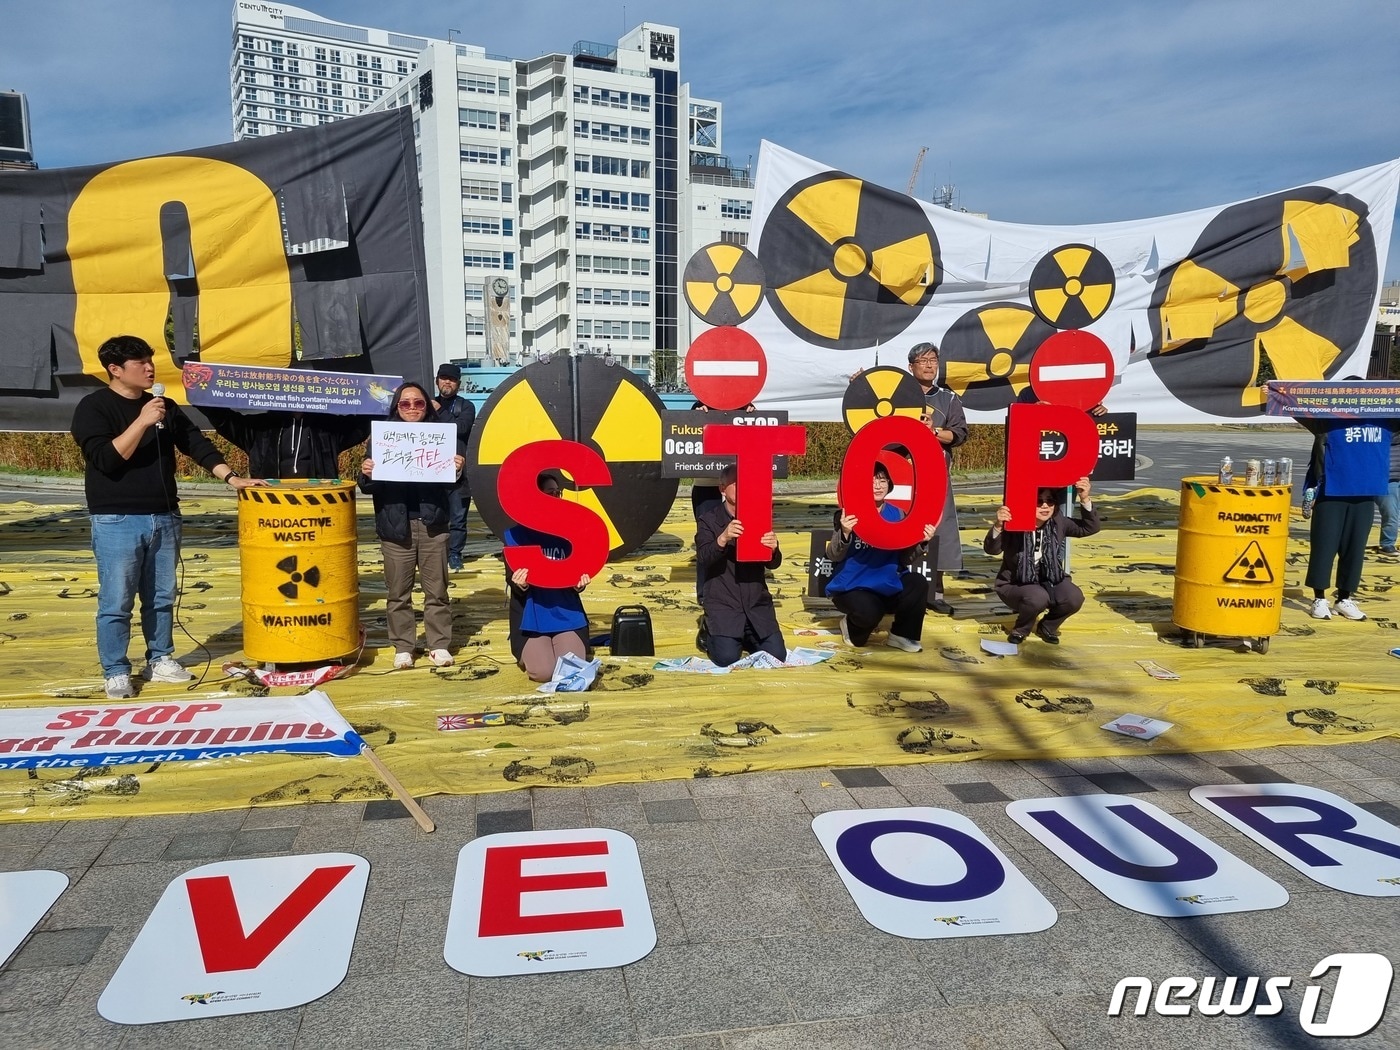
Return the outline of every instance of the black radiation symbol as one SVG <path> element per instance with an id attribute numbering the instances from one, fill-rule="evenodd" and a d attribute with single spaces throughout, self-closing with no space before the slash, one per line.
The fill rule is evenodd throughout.
<path id="1" fill-rule="evenodd" d="M 1112 300 L 1115 288 L 1115 274 L 1111 263 L 1100 250 L 1086 244 L 1067 244 L 1054 249 L 1035 265 L 1029 283 L 1029 294 L 1032 307 L 1042 320 L 1060 330 L 1085 328 L 1104 314 Z"/>
<path id="2" fill-rule="evenodd" d="M 1225 574 L 1224 579 L 1229 582 L 1244 583 L 1273 583 L 1274 574 L 1265 557 L 1262 549 L 1257 541 L 1252 541 L 1243 553 L 1232 564 Z"/>
<path id="3" fill-rule="evenodd" d="M 766 300 L 788 330 L 809 344 L 834 349 L 852 349 L 887 343 L 901 334 L 919 315 L 941 280 L 936 234 L 921 206 L 909 197 L 832 170 L 794 184 L 782 195 L 764 223 L 758 253 L 767 279 Z"/>
<path id="4" fill-rule="evenodd" d="M 926 402 L 922 389 L 910 373 L 898 368 L 883 366 L 864 371 L 850 383 L 843 398 L 842 409 L 844 423 L 853 434 L 870 422 L 894 415 L 908 416 L 917 419 L 921 417 L 926 407 Z"/>
<path id="5" fill-rule="evenodd" d="M 1259 414 L 1265 399 L 1267 379 L 1335 379 L 1347 357 L 1372 330 L 1378 273 L 1374 236 L 1366 205 L 1356 198 L 1318 185 L 1276 194 L 1225 209 L 1207 224 L 1187 258 L 1163 270 L 1154 288 L 1149 311 L 1153 345 L 1148 360 L 1167 390 L 1182 403 L 1212 415 L 1241 417 Z"/>
<path id="6" fill-rule="evenodd" d="M 754 313 L 761 301 L 765 283 L 764 270 L 756 256 L 739 245 L 717 242 L 701 248 L 687 261 L 683 277 L 683 292 L 691 311 L 705 323 L 717 327 L 738 325 Z"/>
<path id="7" fill-rule="evenodd" d="M 613 484 L 574 491 L 566 476 L 565 497 L 590 508 L 604 520 L 610 537 L 610 560 L 617 560 L 647 541 L 663 523 L 674 502 L 680 480 L 661 476 L 663 406 L 650 387 L 629 370 L 592 357 L 571 358 L 566 354 L 522 368 L 497 387 L 479 414 L 468 446 L 468 472 L 472 494 L 482 518 L 498 538 L 514 523 L 501 508 L 497 491 L 499 468 L 512 450 L 537 440 L 574 439 L 598 452 L 608 464 Z M 574 432 L 574 392 L 571 371 L 577 366 L 578 433 Z"/>
<path id="8" fill-rule="evenodd" d="M 966 408 L 981 411 L 1000 411 L 1019 399 L 1029 389 L 1029 368 L 1032 355 L 1055 330 L 1024 304 L 997 302 L 970 311 L 954 322 L 941 341 L 941 360 L 944 384 L 957 393 Z"/>
<path id="9" fill-rule="evenodd" d="M 310 587 L 318 587 L 320 580 L 319 568 L 314 566 L 307 569 L 303 572 L 298 570 L 298 557 L 294 555 L 285 558 L 276 563 L 276 568 L 289 576 L 288 581 L 279 585 L 276 590 L 288 599 L 297 599 L 299 590 L 299 584 L 304 582 Z"/>

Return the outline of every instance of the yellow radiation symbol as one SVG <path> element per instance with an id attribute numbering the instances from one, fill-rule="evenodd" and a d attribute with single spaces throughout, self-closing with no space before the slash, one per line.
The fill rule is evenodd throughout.
<path id="1" fill-rule="evenodd" d="M 957 393 L 967 408 L 982 411 L 1001 411 L 1019 399 L 1029 385 L 1029 364 L 1034 351 L 1056 331 L 1026 305 L 1010 302 L 997 302 L 976 308 L 960 317 L 948 330 L 940 342 L 944 384 Z"/>
<path id="2" fill-rule="evenodd" d="M 917 318 L 941 279 L 936 235 L 922 207 L 911 197 L 832 171 L 796 183 L 783 194 L 765 220 L 758 251 L 767 281 L 766 300 L 790 332 L 809 344 L 834 349 L 849 349 L 887 343 L 899 335 Z"/>
<path id="3" fill-rule="evenodd" d="M 588 507 L 603 520 L 609 533 L 610 557 L 621 557 L 647 541 L 665 521 L 674 501 L 680 480 L 661 476 L 662 446 L 661 401 L 630 369 L 608 365 L 598 358 L 561 356 L 520 369 L 497 388 L 483 408 L 472 433 L 467 457 L 472 496 L 484 521 L 498 537 L 513 523 L 500 506 L 496 483 L 502 462 L 517 448 L 534 441 L 563 439 L 579 441 L 597 451 L 608 464 L 613 484 L 596 488 L 565 487 L 564 497 Z"/>
<path id="4" fill-rule="evenodd" d="M 1174 397 L 1198 409 L 1215 415 L 1256 416 L 1265 399 L 1267 379 L 1311 380 L 1336 378 L 1351 350 L 1371 331 L 1374 321 L 1371 303 L 1379 271 L 1373 231 L 1363 202 L 1326 187 L 1308 186 L 1225 208 L 1206 225 L 1186 259 L 1164 269 L 1154 288 L 1149 313 L 1154 344 L 1148 362 Z M 1204 359 L 1193 356 L 1203 350 L 1210 355 Z"/>
<path id="5" fill-rule="evenodd" d="M 763 268 L 756 256 L 741 246 L 716 241 L 702 248 L 687 262 L 683 278 L 683 292 L 691 311 L 705 323 L 716 327 L 738 325 L 753 314 L 761 301 L 765 284 Z"/>
<path id="6" fill-rule="evenodd" d="M 926 404 L 922 389 L 911 374 L 899 368 L 883 366 L 864 371 L 851 382 L 843 398 L 842 408 L 844 421 L 853 434 L 870 422 L 893 415 L 903 415 L 918 419 L 922 415 Z"/>
<path id="7" fill-rule="evenodd" d="M 1047 323 L 1060 330 L 1084 328 L 1102 316 L 1112 301 L 1115 288 L 1115 276 L 1111 262 L 1101 251 L 1089 245 L 1069 244 L 1056 248 L 1038 262 L 1033 270 L 1029 283 L 1031 304 L 1036 313 Z"/>

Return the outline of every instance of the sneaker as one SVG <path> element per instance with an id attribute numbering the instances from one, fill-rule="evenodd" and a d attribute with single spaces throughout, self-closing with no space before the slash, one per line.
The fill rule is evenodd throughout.
<path id="1" fill-rule="evenodd" d="M 409 669 L 413 667 L 414 663 L 414 655 L 410 652 L 398 652 L 395 656 L 393 665 L 394 669 Z"/>
<path id="2" fill-rule="evenodd" d="M 141 674 L 142 678 L 148 681 L 170 683 L 184 683 L 193 679 L 194 675 L 171 656 L 163 656 L 154 661 L 148 662 Z"/>
<path id="3" fill-rule="evenodd" d="M 1058 634 L 1053 634 L 1045 630 L 1041 625 L 1037 624 L 1034 630 L 1034 634 L 1048 644 L 1053 645 L 1060 645 L 1060 638 Z"/>
<path id="4" fill-rule="evenodd" d="M 1393 546 L 1379 546 L 1379 551 L 1382 555 L 1393 556 L 1400 552 L 1400 548 Z"/>
<path id="5" fill-rule="evenodd" d="M 843 614 L 840 618 L 839 623 L 840 634 L 845 644 L 849 646 L 853 645 L 849 632 L 847 616 Z"/>
<path id="6" fill-rule="evenodd" d="M 463 562 L 460 558 L 449 558 L 448 565 L 451 572 L 462 572 L 464 567 Z"/>
<path id="7" fill-rule="evenodd" d="M 455 661 L 451 653 L 445 649 L 438 648 L 430 651 L 427 655 L 429 660 L 434 666 L 443 667 L 451 666 Z"/>
<path id="8" fill-rule="evenodd" d="M 131 698 L 135 695 L 129 674 L 118 674 L 105 678 L 105 696 L 110 699 L 122 699 Z"/>
<path id="9" fill-rule="evenodd" d="M 1366 615 L 1356 604 L 1351 598 L 1347 598 L 1337 601 L 1335 607 L 1335 611 L 1342 616 L 1348 619 L 1356 621 L 1365 620 Z"/>
<path id="10" fill-rule="evenodd" d="M 942 598 L 935 598 L 928 602 L 928 608 L 941 615 L 946 615 L 951 616 L 955 612 L 954 607 Z"/>
<path id="11" fill-rule="evenodd" d="M 1331 609 L 1326 598 L 1317 598 L 1313 601 L 1310 613 L 1312 618 L 1325 620 L 1332 617 Z"/>
<path id="12" fill-rule="evenodd" d="M 920 642 L 900 636 L 891 632 L 887 638 L 887 645 L 906 652 L 915 653 L 921 652 L 923 648 Z"/>

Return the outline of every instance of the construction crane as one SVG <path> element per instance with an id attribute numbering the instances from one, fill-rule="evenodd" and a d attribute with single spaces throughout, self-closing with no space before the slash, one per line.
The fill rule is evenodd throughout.
<path id="1" fill-rule="evenodd" d="M 918 152 L 907 187 L 907 195 L 913 196 L 916 185 L 924 159 L 929 147 L 923 145 Z"/>

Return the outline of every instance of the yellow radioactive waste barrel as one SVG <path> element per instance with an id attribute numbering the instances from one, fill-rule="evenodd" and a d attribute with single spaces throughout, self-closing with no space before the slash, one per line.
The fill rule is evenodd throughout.
<path id="1" fill-rule="evenodd" d="M 1173 609 L 1173 622 L 1188 632 L 1188 643 L 1200 647 L 1203 634 L 1259 638 L 1258 650 L 1267 650 L 1267 640 L 1280 627 L 1291 494 L 1291 485 L 1221 485 L 1216 476 L 1184 477 L 1181 488 Z"/>
<path id="2" fill-rule="evenodd" d="M 358 585 L 354 483 L 339 481 L 296 480 L 238 489 L 244 654 L 258 662 L 284 664 L 324 662 L 353 653 L 359 646 Z"/>

